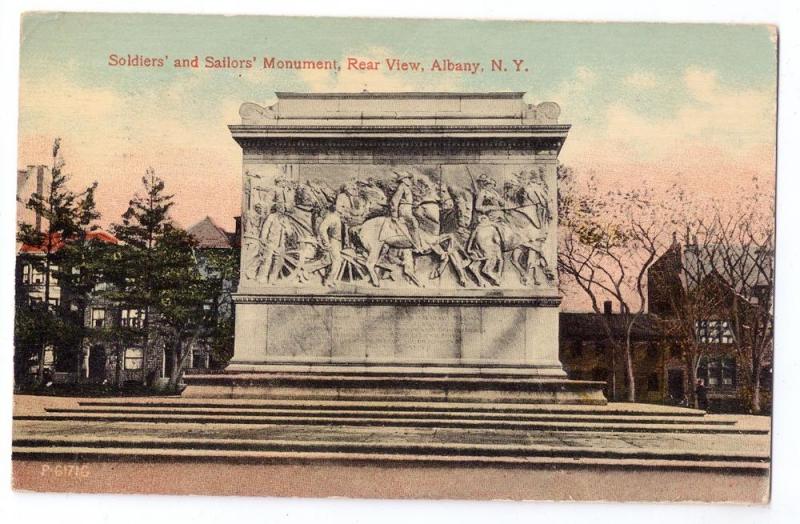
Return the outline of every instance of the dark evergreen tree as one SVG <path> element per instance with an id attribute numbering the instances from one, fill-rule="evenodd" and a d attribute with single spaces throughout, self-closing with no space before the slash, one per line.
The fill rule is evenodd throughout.
<path id="1" fill-rule="evenodd" d="M 112 261 L 113 268 L 109 268 L 108 274 L 115 276 L 115 292 L 111 295 L 126 308 L 142 311 L 145 317 L 140 328 L 128 333 L 126 329 L 116 329 L 117 334 L 130 343 L 142 343 L 144 362 L 148 362 L 152 331 L 151 315 L 159 301 L 159 278 L 164 269 L 156 254 L 158 244 L 173 225 L 168 213 L 173 204 L 173 196 L 164 193 L 164 181 L 157 177 L 154 170 L 150 167 L 142 179 L 144 193 L 134 195 L 122 217 L 122 223 L 111 226 L 114 234 L 122 243 L 118 251 L 118 257 Z M 117 383 L 119 384 L 122 364 L 124 356 L 122 344 L 117 344 Z M 122 326 L 118 317 L 114 320 L 115 328 L 125 328 L 131 326 Z"/>
<path id="2" fill-rule="evenodd" d="M 19 354 L 17 358 L 17 370 L 22 374 L 22 368 L 26 370 L 33 358 L 37 359 L 37 382 L 40 386 L 45 380 L 45 355 L 47 347 L 52 347 L 56 361 L 69 359 L 68 354 L 74 356 L 82 335 L 83 319 L 73 314 L 70 299 L 85 291 L 76 289 L 75 294 L 64 297 L 57 305 L 52 294 L 57 284 L 60 288 L 79 278 L 83 260 L 89 257 L 82 251 L 86 244 L 87 234 L 99 216 L 95 208 L 94 194 L 96 183 L 80 193 L 68 189 L 69 177 L 63 173 L 60 139 L 55 139 L 52 151 L 52 163 L 50 183 L 41 193 L 34 193 L 27 204 L 45 224 L 44 231 L 35 225 L 24 223 L 19 224 L 18 240 L 39 250 L 19 256 L 20 266 L 27 265 L 44 277 L 41 286 L 43 299 L 39 304 L 28 299 L 32 289 L 30 283 L 23 283 L 18 277 L 15 329 L 15 346 Z"/>
<path id="3" fill-rule="evenodd" d="M 122 243 L 118 248 L 118 255 L 112 262 L 107 272 L 113 275 L 114 285 L 113 298 L 124 307 L 137 309 L 144 312 L 144 320 L 138 333 L 124 333 L 128 343 L 138 341 L 142 344 L 145 363 L 149 360 L 155 344 L 163 345 L 169 376 L 169 389 L 176 390 L 193 346 L 213 334 L 213 318 L 210 302 L 217 291 L 215 279 L 205 277 L 199 268 L 194 239 L 173 223 L 169 215 L 173 197 L 165 193 L 165 184 L 150 168 L 143 180 L 143 194 L 135 194 L 122 218 L 122 223 L 113 227 L 114 233 Z M 116 323 L 118 328 L 127 328 Z"/>

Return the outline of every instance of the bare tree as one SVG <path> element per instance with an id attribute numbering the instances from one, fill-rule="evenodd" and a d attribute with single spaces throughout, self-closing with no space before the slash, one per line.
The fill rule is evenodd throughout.
<path id="1" fill-rule="evenodd" d="M 675 242 L 671 248 L 673 271 L 654 272 L 662 296 L 668 303 L 668 313 L 662 321 L 665 332 L 677 341 L 690 374 L 691 384 L 696 384 L 701 359 L 722 342 L 731 342 L 739 366 L 743 366 L 743 373 L 750 410 L 755 413 L 761 412 L 761 372 L 769 363 L 772 355 L 774 324 L 772 297 L 774 289 L 774 199 L 754 182 L 753 187 L 742 187 L 738 193 L 747 196 L 734 206 L 714 201 L 702 205 L 681 197 L 670 201 L 676 216 L 683 215 L 676 223 L 685 228 L 686 235 L 684 247 Z M 714 322 L 713 334 L 706 331 L 708 322 Z M 698 402 L 692 387 L 690 392 L 693 405 Z M 670 274 L 678 275 L 678 280 L 670 281 Z"/>
<path id="2" fill-rule="evenodd" d="M 595 312 L 601 314 L 601 304 L 607 297 L 619 304 L 620 310 L 617 323 L 606 315 L 599 315 L 614 352 L 623 354 L 628 386 L 626 400 L 635 402 L 635 377 L 631 338 L 632 329 L 645 313 L 647 305 L 646 284 L 648 269 L 666 248 L 669 225 L 660 214 L 661 206 L 648 190 L 614 191 L 600 192 L 592 176 L 580 187 L 570 175 L 561 178 L 564 186 L 560 195 L 560 242 L 558 265 L 562 277 L 576 284 L 588 297 Z"/>
<path id="3" fill-rule="evenodd" d="M 676 238 L 672 245 L 659 262 L 658 271 L 652 271 L 649 285 L 658 289 L 650 294 L 652 298 L 657 292 L 662 301 L 666 303 L 666 311 L 660 311 L 660 329 L 666 338 L 672 340 L 679 350 L 680 356 L 689 374 L 689 386 L 688 396 L 691 407 L 699 407 L 695 387 L 698 377 L 700 365 L 704 357 L 708 356 L 709 343 L 707 335 L 701 335 L 700 326 L 712 319 L 717 319 L 730 297 L 726 286 L 716 277 L 712 267 L 702 262 L 699 254 L 711 251 L 711 237 L 695 234 L 700 224 L 696 224 L 688 229 L 683 245 Z"/>
<path id="4" fill-rule="evenodd" d="M 742 200 L 733 217 L 725 219 L 721 214 L 716 214 L 709 228 L 715 240 L 714 249 L 706 254 L 723 283 L 730 289 L 732 298 L 725 303 L 726 308 L 725 315 L 730 323 L 733 344 L 739 365 L 745 367 L 741 376 L 745 378 L 750 410 L 754 413 L 760 413 L 762 408 L 761 389 L 762 369 L 771 362 L 774 332 L 773 296 L 774 290 L 774 210 L 772 197 L 762 193 L 756 185 L 749 198 Z"/>

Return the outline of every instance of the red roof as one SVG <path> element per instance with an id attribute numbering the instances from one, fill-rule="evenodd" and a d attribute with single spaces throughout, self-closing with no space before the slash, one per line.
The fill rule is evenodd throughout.
<path id="1" fill-rule="evenodd" d="M 87 232 L 87 240 L 97 240 L 111 244 L 118 244 L 119 240 L 109 233 L 101 230 Z M 42 245 L 36 246 L 24 243 L 20 246 L 19 253 L 24 253 L 31 254 L 36 253 L 45 254 L 47 251 L 47 242 L 45 241 Z M 65 246 L 60 233 L 54 233 L 51 238 L 51 251 L 53 254 Z"/>
<path id="2" fill-rule="evenodd" d="M 203 220 L 190 227 L 187 231 L 197 242 L 199 248 L 220 248 L 229 249 L 232 247 L 231 240 L 231 235 L 224 230 L 219 226 L 207 215 Z"/>

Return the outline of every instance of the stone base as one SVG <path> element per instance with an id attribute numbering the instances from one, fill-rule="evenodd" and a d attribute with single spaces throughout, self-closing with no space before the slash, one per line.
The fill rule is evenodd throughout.
<path id="1" fill-rule="evenodd" d="M 277 371 L 227 371 L 221 374 L 186 375 L 187 387 L 182 397 L 197 398 L 239 398 L 354 401 L 359 400 L 442 402 L 520 403 L 605 405 L 607 401 L 602 392 L 603 382 L 569 380 L 536 376 L 536 370 L 518 370 L 512 375 L 507 369 L 495 370 L 475 368 L 427 368 L 395 370 L 384 368 L 335 370 L 326 367 L 305 372 Z"/>
<path id="2" fill-rule="evenodd" d="M 558 357 L 558 301 L 524 297 L 436 297 L 260 295 L 237 295 L 235 345 L 232 369 L 256 369 L 248 366 L 269 365 L 325 365 L 329 364 L 476 367 L 550 368 L 552 377 L 564 377 Z"/>
<path id="3" fill-rule="evenodd" d="M 236 337 L 234 357 L 224 374 L 187 376 L 185 397 L 285 399 L 423 401 L 577 404 L 605 404 L 601 382 L 569 381 L 558 359 L 558 297 L 532 297 L 525 293 L 496 292 L 488 297 L 485 291 L 469 290 L 449 297 L 427 289 L 416 296 L 404 296 L 383 291 L 357 295 L 292 293 L 264 295 L 236 294 Z"/>

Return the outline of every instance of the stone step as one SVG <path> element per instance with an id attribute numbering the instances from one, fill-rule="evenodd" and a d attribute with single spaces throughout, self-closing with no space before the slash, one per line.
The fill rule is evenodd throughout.
<path id="1" fill-rule="evenodd" d="M 328 464 L 399 466 L 437 466 L 470 467 L 491 466 L 556 469 L 586 468 L 607 470 L 640 470 L 664 472 L 669 471 L 719 471 L 731 474 L 768 474 L 770 466 L 769 462 L 732 460 L 716 461 L 606 458 L 518 457 L 494 457 L 435 455 L 395 455 L 360 453 L 231 451 L 181 449 L 177 450 L 108 447 L 104 448 L 70 447 L 34 447 L 14 446 L 12 450 L 12 459 L 20 460 L 118 462 L 193 463 L 212 462 L 230 464 L 310 464 L 316 462 Z"/>
<path id="2" fill-rule="evenodd" d="M 155 397 L 151 399 L 125 399 L 78 401 L 80 407 L 133 407 L 183 409 L 189 408 L 208 409 L 275 409 L 310 410 L 328 409 L 339 410 L 415 412 L 435 411 L 448 412 L 473 413 L 551 414 L 572 415 L 679 417 L 704 417 L 705 411 L 681 407 L 656 404 L 614 404 L 593 406 L 550 404 L 546 405 L 538 404 L 510 403 L 494 402 L 490 403 L 422 401 L 383 401 L 367 400 L 357 401 L 325 400 L 271 399 L 267 401 L 260 399 L 186 399 L 179 397 Z"/>
<path id="3" fill-rule="evenodd" d="M 672 450 L 660 448 L 601 448 L 593 447 L 508 444 L 439 442 L 408 443 L 390 442 L 273 440 L 168 437 L 152 438 L 108 437 L 25 437 L 13 439 L 12 453 L 17 457 L 21 454 L 34 454 L 45 455 L 57 453 L 86 453 L 90 450 L 116 455 L 127 452 L 138 452 L 143 458 L 149 455 L 198 457 L 231 456 L 236 453 L 272 453 L 276 456 L 291 454 L 326 454 L 328 459 L 347 460 L 354 454 L 370 460 L 382 460 L 386 457 L 423 460 L 444 457 L 460 460 L 499 458 L 509 459 L 554 458 L 574 460 L 583 459 L 708 462 L 749 464 L 753 466 L 768 467 L 769 453 L 701 450 Z"/>
<path id="4" fill-rule="evenodd" d="M 329 416 L 346 419 L 360 418 L 391 419 L 412 417 L 416 419 L 443 419 L 494 420 L 540 422 L 557 421 L 566 423 L 575 422 L 596 422 L 620 424 L 689 424 L 731 426 L 735 424 L 735 420 L 724 420 L 712 419 L 701 416 L 661 416 L 588 414 L 537 413 L 443 410 L 433 410 L 428 408 L 419 410 L 363 410 L 341 409 L 337 407 L 322 409 L 307 406 L 302 408 L 224 407 L 190 407 L 179 405 L 172 406 L 148 407 L 119 404 L 99 407 L 89 406 L 81 406 L 77 408 L 44 408 L 49 413 L 96 414 L 179 415 L 249 417 L 277 416 L 292 417 L 306 417 Z"/>
<path id="5" fill-rule="evenodd" d="M 17 415 L 13 420 L 42 421 L 98 421 L 114 423 L 209 424 L 240 425 L 295 425 L 318 426 L 381 426 L 385 427 L 491 429 L 538 431 L 630 432 L 645 433 L 703 433 L 726 434 L 768 434 L 768 429 L 740 428 L 730 425 L 638 423 L 623 423 L 546 421 L 498 420 L 456 418 L 378 417 L 345 418 L 336 416 L 267 416 L 259 415 L 246 417 L 226 415 L 205 415 L 175 412 L 164 414 L 112 413 L 69 413 L 60 412 L 41 415 Z"/>
<path id="6" fill-rule="evenodd" d="M 485 402 L 602 405 L 608 403 L 602 393 L 604 383 L 595 381 L 577 381 L 560 378 L 490 372 L 464 374 L 457 371 L 443 374 L 409 370 L 395 373 L 340 369 L 335 372 L 321 373 L 314 371 L 296 373 L 280 372 L 249 372 L 243 371 L 201 375 L 187 375 L 183 378 L 187 385 L 183 393 L 184 398 L 274 399 L 364 401 L 369 400 L 400 401 Z"/>

